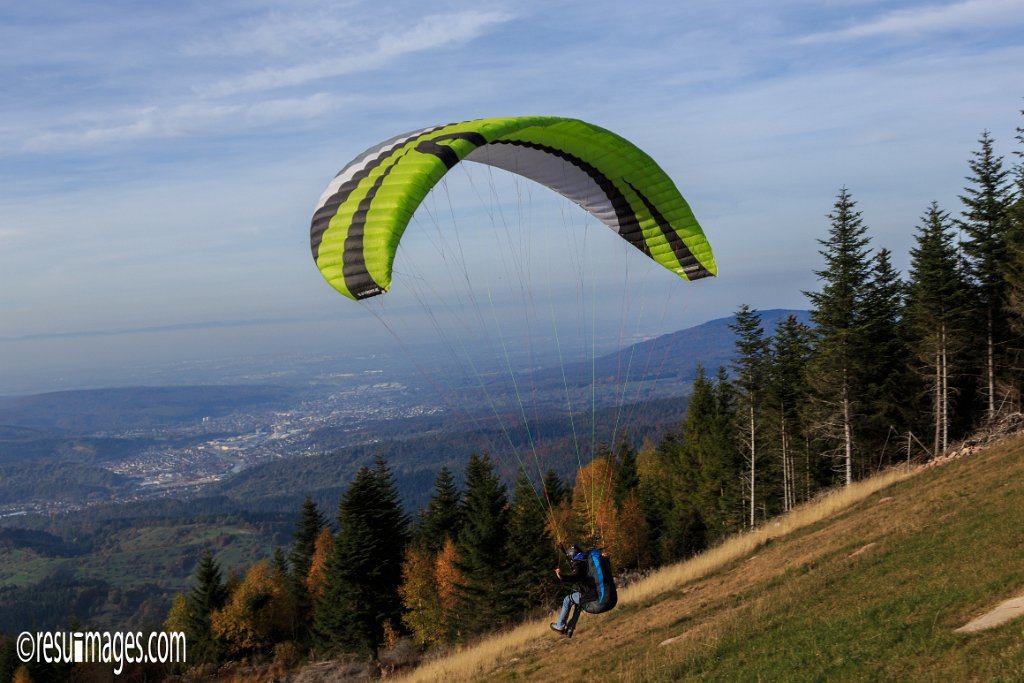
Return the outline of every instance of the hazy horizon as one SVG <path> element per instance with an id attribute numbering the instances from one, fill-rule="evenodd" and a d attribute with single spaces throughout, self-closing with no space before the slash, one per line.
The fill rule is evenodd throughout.
<path id="1" fill-rule="evenodd" d="M 517 3 L 458 4 L 282 2 L 155 5 L 111 2 L 85 7 L 67 0 L 0 9 L 5 97 L 0 138 L 0 395 L 147 381 L 245 365 L 271 375 L 280 359 L 401 349 L 391 330 L 417 343 L 436 333 L 461 343 L 494 323 L 502 327 L 498 340 L 556 333 L 569 339 L 649 337 L 729 315 L 743 302 L 760 309 L 807 307 L 801 291 L 814 289 L 820 239 L 838 189 L 848 187 L 878 248 L 892 249 L 896 268 L 906 271 L 914 227 L 931 200 L 955 216 L 980 131 L 989 130 L 1007 164 L 1014 162 L 1016 126 L 1021 126 L 1024 6 L 1014 0 L 729 3 L 723 6 Z M 310 210 L 331 177 L 359 152 L 398 133 L 448 121 L 518 114 L 548 114 L 581 118 L 619 133 L 646 151 L 671 175 L 708 235 L 721 276 L 688 284 L 625 252 L 614 235 L 541 187 L 468 169 L 435 192 L 410 226 L 397 260 L 395 285 L 386 303 L 352 304 L 324 283 L 308 254 Z M 445 257 L 455 238 L 481 298 L 474 302 L 446 287 L 463 273 Z M 532 302 L 516 320 L 517 290 Z"/>

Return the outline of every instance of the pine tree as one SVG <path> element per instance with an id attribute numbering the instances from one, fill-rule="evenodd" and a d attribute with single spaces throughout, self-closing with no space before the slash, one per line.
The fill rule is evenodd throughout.
<path id="1" fill-rule="evenodd" d="M 704 548 L 707 544 L 741 528 L 745 517 L 742 456 L 735 438 L 735 399 L 724 368 L 720 369 L 715 381 L 707 379 L 702 368 L 698 368 L 680 435 L 666 434 L 659 446 L 671 464 L 671 513 L 668 517 L 662 545 L 663 559 L 686 557 Z"/>
<path id="2" fill-rule="evenodd" d="M 982 383 L 987 401 L 987 418 L 995 418 L 1000 359 L 1007 336 L 1003 314 L 1007 298 L 1006 278 L 1008 271 L 1007 235 L 1009 228 L 1010 186 L 1009 171 L 1003 168 L 1002 157 L 994 155 L 993 138 L 984 130 L 979 141 L 980 149 L 972 153 L 973 158 L 969 163 L 971 174 L 966 179 L 971 183 L 960 198 L 964 208 L 959 225 L 967 237 L 964 248 L 969 258 L 972 278 L 980 304 L 984 335 L 985 357 Z"/>
<path id="3" fill-rule="evenodd" d="M 401 600 L 398 592 L 408 531 L 409 519 L 401 508 L 391 472 L 382 459 L 377 459 L 375 469 L 361 468 L 339 503 L 338 522 L 339 530 L 327 563 L 325 587 L 315 610 L 315 629 L 321 651 L 343 650 L 372 658 L 383 637 L 385 623 L 398 624 L 401 613 Z"/>
<path id="4" fill-rule="evenodd" d="M 510 559 L 510 578 L 508 598 L 515 614 L 522 615 L 539 605 L 551 602 L 554 596 L 555 585 L 552 579 L 552 569 L 557 561 L 556 546 L 549 533 L 547 507 L 524 471 L 520 471 L 514 488 L 510 511 L 507 555 Z"/>
<path id="5" fill-rule="evenodd" d="M 316 540 L 321 530 L 327 526 L 327 520 L 310 497 L 307 497 L 303 504 L 294 536 L 294 540 L 289 559 L 293 575 L 303 580 L 308 574 L 310 565 L 315 549 Z"/>
<path id="6" fill-rule="evenodd" d="M 196 569 L 196 583 L 188 597 L 188 610 L 186 635 L 189 645 L 189 660 L 199 663 L 218 661 L 221 654 L 221 643 L 215 638 L 211 624 L 212 614 L 223 607 L 228 597 L 220 568 L 211 551 L 206 550 L 201 557 Z"/>
<path id="7" fill-rule="evenodd" d="M 635 453 L 627 439 L 623 437 L 616 454 L 616 463 L 613 484 L 613 495 L 616 508 L 621 510 L 627 498 L 636 491 L 639 482 L 637 470 L 637 462 Z"/>
<path id="8" fill-rule="evenodd" d="M 460 505 L 460 496 L 453 474 L 446 466 L 442 466 L 435 481 L 434 492 L 420 525 L 418 542 L 432 554 L 438 553 L 444 545 L 446 538 L 457 539 L 461 528 L 462 516 Z"/>
<path id="9" fill-rule="evenodd" d="M 754 527 L 757 498 L 757 442 L 764 378 L 766 348 L 763 333 L 760 312 L 743 303 L 734 316 L 734 323 L 729 325 L 735 336 L 736 357 L 732 364 L 736 377 L 735 384 L 743 418 L 742 429 L 748 468 L 749 526 Z"/>
<path id="10" fill-rule="evenodd" d="M 878 465 L 891 464 L 896 448 L 887 448 L 893 434 L 903 434 L 910 420 L 909 407 L 917 390 L 915 380 L 909 368 L 909 356 L 907 336 L 903 318 L 906 286 L 891 262 L 891 253 L 886 249 L 881 249 L 872 257 L 869 278 L 864 286 L 862 332 L 863 349 L 859 353 L 863 370 L 861 374 L 862 408 L 861 432 L 862 454 L 871 454 L 871 458 L 865 457 L 859 468 L 861 472 L 869 472 Z"/>
<path id="11" fill-rule="evenodd" d="M 799 500 L 810 498 L 812 470 L 809 451 L 804 453 L 805 458 L 798 457 L 800 438 L 805 432 L 803 417 L 810 389 L 807 383 L 806 373 L 812 350 L 813 332 L 791 315 L 778 323 L 774 334 L 770 341 L 769 370 L 766 384 L 767 404 L 770 416 L 767 421 L 773 425 L 781 475 L 782 494 L 781 509 L 787 511 L 793 508 Z"/>
<path id="12" fill-rule="evenodd" d="M 567 489 L 565 483 L 554 469 L 548 469 L 543 480 L 543 491 L 551 508 L 555 508 L 561 504 L 565 498 Z"/>
<path id="13" fill-rule="evenodd" d="M 1011 363 L 1019 387 L 1020 382 L 1019 378 L 1024 370 L 1024 305 L 1024 127 L 1018 127 L 1016 138 L 1019 147 L 1014 153 L 1018 160 L 1013 169 L 1015 187 L 1010 200 L 1009 213 L 1009 225 L 1007 236 L 1008 259 L 1006 276 L 1008 324 L 1013 334 Z"/>
<path id="14" fill-rule="evenodd" d="M 505 488 L 495 473 L 489 456 L 480 457 L 473 453 L 466 467 L 463 506 L 463 524 L 456 547 L 458 559 L 456 568 L 463 580 L 458 586 L 458 611 L 459 629 L 464 638 L 506 622 L 511 616 L 513 610 L 505 599 L 505 591 L 508 584 L 508 564 L 504 552 L 508 535 L 508 504 Z"/>
<path id="15" fill-rule="evenodd" d="M 307 584 L 309 572 L 315 550 L 316 540 L 321 531 L 327 527 L 327 520 L 310 497 L 307 497 L 303 504 L 294 536 L 294 542 L 288 558 L 291 569 L 291 588 L 295 606 L 294 639 L 299 642 L 308 643 L 310 636 L 310 622 L 307 617 L 314 607 Z"/>
<path id="16" fill-rule="evenodd" d="M 950 378 L 957 365 L 957 354 L 963 346 L 967 295 L 948 214 L 940 209 L 936 202 L 932 202 L 922 217 L 915 236 L 916 246 L 911 249 L 911 262 L 907 309 L 912 345 L 920 374 L 929 388 L 929 410 L 931 417 L 933 454 L 946 451 L 950 438 L 950 413 L 952 405 Z"/>
<path id="17" fill-rule="evenodd" d="M 637 457 L 638 486 L 637 493 L 639 512 L 643 518 L 647 533 L 649 556 L 649 562 L 653 565 L 658 565 L 667 560 L 662 551 L 667 523 L 671 513 L 671 487 L 669 471 L 667 449 L 657 448 L 646 440 L 640 450 Z"/>
<path id="18" fill-rule="evenodd" d="M 824 247 L 819 253 L 825 258 L 825 268 L 814 273 L 823 282 L 821 292 L 805 292 L 812 305 L 811 313 L 818 339 L 809 374 L 816 404 L 815 426 L 825 439 L 837 445 L 846 485 L 852 484 L 854 477 L 855 438 L 861 388 L 862 359 L 858 352 L 865 348 L 863 333 L 863 283 L 869 280 L 868 237 L 860 213 L 846 188 L 842 187 L 829 217 L 831 222 L 828 238 L 818 242 Z"/>

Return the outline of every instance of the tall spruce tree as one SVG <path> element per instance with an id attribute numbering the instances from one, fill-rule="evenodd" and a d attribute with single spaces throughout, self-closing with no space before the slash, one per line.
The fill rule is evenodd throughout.
<path id="1" fill-rule="evenodd" d="M 543 493 L 547 500 L 550 507 L 554 508 L 560 505 L 567 495 L 568 488 L 565 483 L 554 469 L 549 468 L 545 474 L 542 487 Z"/>
<path id="2" fill-rule="evenodd" d="M 670 453 L 675 453 L 674 449 L 662 447 L 671 432 L 663 436 L 662 443 L 657 447 L 646 440 L 637 455 L 637 467 L 638 479 L 637 494 L 640 511 L 647 528 L 651 564 L 657 565 L 667 561 L 668 557 L 663 551 L 667 534 L 666 530 L 671 514 L 672 500 L 671 469 L 669 465 Z"/>
<path id="3" fill-rule="evenodd" d="M 862 403 L 861 441 L 864 454 L 871 454 L 871 458 L 865 457 L 860 467 L 861 472 L 868 472 L 879 466 L 892 464 L 897 451 L 895 447 L 888 447 L 894 434 L 904 434 L 911 418 L 909 407 L 912 403 L 911 397 L 917 393 L 915 378 L 910 370 L 908 343 L 904 317 L 906 285 L 892 265 L 890 250 L 881 249 L 871 258 L 869 278 L 864 286 L 863 305 L 862 340 L 865 345 L 861 353 L 863 371 L 861 379 Z"/>
<path id="4" fill-rule="evenodd" d="M 292 548 L 288 558 L 290 566 L 291 590 L 296 607 L 295 611 L 296 619 L 294 627 L 295 639 L 304 643 L 308 641 L 310 636 L 310 623 L 308 616 L 314 605 L 308 591 L 307 579 L 315 550 L 316 539 L 322 529 L 327 528 L 327 520 L 313 500 L 308 496 L 302 505 Z"/>
<path id="5" fill-rule="evenodd" d="M 967 305 L 966 285 L 960 265 L 949 215 L 933 201 L 922 217 L 915 236 L 916 246 L 911 249 L 910 279 L 908 289 L 907 314 L 911 342 L 918 370 L 928 388 L 928 411 L 931 416 L 932 452 L 936 454 L 945 451 L 949 444 L 952 402 L 950 378 L 957 366 L 957 354 L 964 345 Z"/>
<path id="6" fill-rule="evenodd" d="M 766 391 L 768 412 L 777 451 L 781 482 L 781 510 L 788 511 L 800 501 L 810 498 L 813 478 L 816 487 L 818 477 L 813 475 L 817 461 L 812 465 L 810 453 L 806 447 L 804 417 L 810 390 L 807 381 L 807 369 L 812 353 L 813 332 L 792 314 L 777 323 L 775 332 L 770 341 L 769 367 Z M 797 455 L 802 451 L 803 458 Z"/>
<path id="7" fill-rule="evenodd" d="M 636 491 L 639 482 L 637 468 L 637 461 L 635 453 L 627 438 L 623 437 L 616 452 L 616 462 L 613 470 L 614 474 L 613 485 L 613 497 L 616 509 L 621 511 L 623 505 L 628 496 Z"/>
<path id="8" fill-rule="evenodd" d="M 314 614 L 318 648 L 324 651 L 349 651 L 365 657 L 373 657 L 383 638 L 385 622 L 398 627 L 402 606 L 398 592 L 408 531 L 409 519 L 401 507 L 392 474 L 382 459 L 377 459 L 375 468 L 361 467 L 340 501 L 338 515 L 339 531 L 327 562 L 325 584 Z"/>
<path id="9" fill-rule="evenodd" d="M 864 368 L 860 352 L 865 348 L 863 324 L 863 285 L 869 278 L 870 269 L 867 230 L 852 198 L 846 188 L 842 188 L 829 216 L 830 224 L 828 238 L 818 242 L 824 248 L 818 252 L 825 258 L 825 269 L 815 272 L 822 284 L 820 292 L 804 292 L 811 302 L 817 340 L 809 374 L 815 402 L 815 429 L 829 442 L 835 444 L 835 451 L 839 458 L 845 484 L 850 486 L 854 479 L 854 461 L 861 378 Z"/>
<path id="10" fill-rule="evenodd" d="M 463 580 L 458 586 L 458 613 L 460 636 L 465 638 L 507 622 L 514 615 L 514 606 L 505 599 L 508 582 L 508 562 L 505 551 L 508 534 L 508 503 L 505 486 L 499 480 L 489 456 L 472 454 L 466 467 L 463 506 L 463 525 L 456 545 L 457 557 L 456 567 Z"/>
<path id="11" fill-rule="evenodd" d="M 659 446 L 671 461 L 671 513 L 667 521 L 663 539 L 664 559 L 683 558 L 704 548 L 707 544 L 741 528 L 745 520 L 742 457 L 735 438 L 735 400 L 725 370 L 721 368 L 715 381 L 707 379 L 702 368 L 698 368 L 680 436 L 668 433 Z"/>
<path id="12" fill-rule="evenodd" d="M 986 399 L 986 413 L 989 420 L 994 419 L 997 409 L 997 397 L 1003 349 L 1007 336 L 1004 312 L 1007 300 L 1008 249 L 1007 236 L 1009 230 L 1010 188 L 1009 170 L 1003 168 L 1002 158 L 994 153 L 994 142 L 988 131 L 983 131 L 979 141 L 980 149 L 974 152 L 969 163 L 971 174 L 966 178 L 970 183 L 960 197 L 963 206 L 962 217 L 958 224 L 965 234 L 964 248 L 967 254 L 977 298 L 980 304 L 984 344 L 983 378 L 982 385 Z"/>
<path id="13" fill-rule="evenodd" d="M 1018 127 L 1016 138 L 1018 146 L 1014 153 L 1018 160 L 1013 169 L 1015 185 L 1010 204 L 1009 215 L 1009 228 L 1007 236 L 1008 249 L 1007 288 L 1008 323 L 1012 332 L 1011 364 L 1019 392 L 1020 376 L 1024 370 L 1024 127 Z"/>
<path id="14" fill-rule="evenodd" d="M 293 546 L 289 555 L 289 562 L 294 576 L 301 577 L 303 585 L 308 574 L 315 548 L 316 539 L 322 529 L 327 526 L 327 520 L 311 497 L 307 497 L 303 504 L 294 536 Z"/>
<path id="15" fill-rule="evenodd" d="M 421 522 L 418 541 L 423 548 L 436 555 L 444 546 L 447 538 L 457 539 L 462 525 L 461 497 L 455 482 L 455 478 L 447 466 L 442 466 L 435 480 L 434 491 Z"/>
<path id="16" fill-rule="evenodd" d="M 213 634 L 211 619 L 213 612 L 224 607 L 228 596 L 220 566 L 210 550 L 205 550 L 196 568 L 196 584 L 187 597 L 186 633 L 188 640 L 190 662 L 205 663 L 218 661 L 223 651 L 222 645 Z"/>
<path id="17" fill-rule="evenodd" d="M 742 304 L 735 314 L 733 323 L 729 325 L 735 336 L 736 356 L 731 365 L 736 377 L 734 384 L 739 404 L 741 430 L 748 470 L 747 483 L 747 493 L 749 504 L 749 527 L 754 527 L 757 502 L 757 469 L 759 421 L 763 398 L 761 394 L 764 382 L 766 346 L 760 313 L 746 304 Z"/>
<path id="18" fill-rule="evenodd" d="M 509 559 L 509 582 L 507 598 L 516 616 L 524 615 L 533 608 L 553 601 L 555 586 L 552 569 L 558 559 L 554 542 L 549 531 L 547 506 L 524 471 L 520 471 L 515 484 L 510 510 L 508 539 L 506 552 Z"/>

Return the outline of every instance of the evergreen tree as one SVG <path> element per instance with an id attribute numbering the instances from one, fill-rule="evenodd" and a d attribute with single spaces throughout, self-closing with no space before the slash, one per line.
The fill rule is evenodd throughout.
<path id="1" fill-rule="evenodd" d="M 458 615 L 460 631 L 465 638 L 506 622 L 514 611 L 505 598 L 505 593 L 508 583 L 508 563 L 504 552 L 508 536 L 508 504 L 505 487 L 500 482 L 489 456 L 479 457 L 474 453 L 467 464 L 465 478 L 465 492 L 463 500 L 463 524 L 456 546 L 457 558 L 456 568 L 463 580 L 458 586 Z"/>
<path id="2" fill-rule="evenodd" d="M 188 643 L 190 662 L 202 663 L 218 661 L 222 651 L 221 644 L 215 637 L 211 625 L 211 618 L 214 612 L 223 608 L 229 595 L 223 581 L 221 570 L 211 551 L 206 550 L 201 557 L 196 569 L 196 584 L 190 593 L 187 600 L 188 605 L 186 634 Z"/>
<path id="3" fill-rule="evenodd" d="M 919 372 L 928 387 L 930 421 L 932 429 L 932 449 L 935 454 L 945 451 L 949 444 L 952 400 L 950 377 L 957 365 L 957 354 L 963 346 L 967 296 L 948 214 L 940 209 L 936 202 L 932 202 L 922 217 L 915 236 L 916 246 L 911 249 L 910 280 L 908 290 L 907 313 L 911 343 Z"/>
<path id="4" fill-rule="evenodd" d="M 554 469 L 548 469 L 543 480 L 543 490 L 546 497 L 551 508 L 555 508 L 561 504 L 566 497 L 567 489 L 566 485 L 558 474 Z"/>
<path id="5" fill-rule="evenodd" d="M 434 554 L 438 553 L 444 546 L 446 538 L 457 539 L 461 528 L 462 516 L 460 505 L 460 496 L 453 474 L 446 466 L 442 466 L 435 481 L 434 492 L 423 517 L 418 536 L 418 541 L 423 548 Z"/>
<path id="6" fill-rule="evenodd" d="M 863 283 L 869 280 L 868 237 L 860 213 L 846 188 L 842 188 L 829 216 L 831 223 L 828 238 L 819 242 L 823 248 L 819 253 L 825 258 L 825 269 L 814 272 L 822 283 L 821 292 L 805 292 L 812 305 L 811 313 L 817 336 L 817 340 L 809 374 L 815 400 L 815 429 L 828 441 L 836 445 L 846 485 L 853 483 L 856 427 L 863 363 L 859 353 L 865 348 L 863 329 Z"/>
<path id="7" fill-rule="evenodd" d="M 764 379 L 766 347 L 760 313 L 746 304 L 742 304 L 734 316 L 734 323 L 728 325 L 735 335 L 736 358 L 731 364 L 736 376 L 735 384 L 742 414 L 742 429 L 748 472 L 749 526 L 754 527 L 757 498 L 757 441 Z"/>
<path id="8" fill-rule="evenodd" d="M 862 455 L 872 455 L 864 458 L 859 467 L 861 473 L 871 472 L 878 465 L 891 464 L 896 451 L 895 447 L 887 448 L 893 434 L 903 434 L 910 420 L 908 408 L 912 403 L 911 398 L 917 392 L 915 380 L 909 368 L 908 342 L 903 317 L 906 286 L 892 265 L 890 251 L 881 248 L 872 258 L 869 278 L 864 287 L 863 306 L 861 365 L 862 414 L 861 431 Z"/>
<path id="9" fill-rule="evenodd" d="M 1018 127 L 1016 139 L 1019 144 L 1014 153 L 1018 160 L 1013 169 L 1015 185 L 1009 208 L 1009 227 L 1007 235 L 1008 260 L 1006 278 L 1008 323 L 1012 333 L 1011 366 L 1014 370 L 1016 383 L 1019 388 L 1020 382 L 1020 375 L 1024 366 L 1024 310 L 1024 127 Z M 1018 400 L 1018 409 L 1023 411 L 1022 402 Z"/>
<path id="10" fill-rule="evenodd" d="M 778 323 L 770 343 L 769 370 L 766 383 L 767 405 L 770 415 L 767 420 L 774 435 L 781 480 L 781 510 L 788 511 L 800 501 L 808 499 L 811 494 L 813 477 L 816 489 L 818 477 L 813 475 L 817 461 L 812 465 L 809 448 L 800 448 L 801 443 L 806 444 L 803 417 L 810 389 L 807 383 L 806 372 L 812 352 L 813 332 L 791 315 Z"/>
<path id="11" fill-rule="evenodd" d="M 552 579 L 552 570 L 558 558 L 555 545 L 548 528 L 548 509 L 524 471 L 520 471 L 513 492 L 509 520 L 507 555 L 510 559 L 510 580 L 507 599 L 516 615 L 526 614 L 533 607 L 552 602 L 556 586 Z"/>
<path id="12" fill-rule="evenodd" d="M 303 504 L 294 536 L 294 541 L 289 557 L 289 561 L 293 575 L 303 582 L 308 574 L 315 548 L 316 539 L 322 529 L 327 526 L 327 520 L 311 497 L 307 497 Z"/>
<path id="13" fill-rule="evenodd" d="M 315 551 L 316 540 L 321 531 L 327 527 L 327 520 L 313 500 L 308 496 L 303 503 L 294 537 L 294 542 L 288 558 L 291 569 L 291 588 L 295 606 L 294 639 L 305 644 L 310 638 L 310 622 L 307 615 L 313 608 L 313 601 L 310 595 L 307 583 L 310 568 Z"/>
<path id="14" fill-rule="evenodd" d="M 649 561 L 654 565 L 661 564 L 668 559 L 662 551 L 668 521 L 671 515 L 671 483 L 668 464 L 668 448 L 656 447 L 646 440 L 637 455 L 637 466 L 638 480 L 637 495 L 639 511 L 644 521 L 648 539 Z M 664 435 L 663 442 L 667 439 L 669 435 Z"/>
<path id="15" fill-rule="evenodd" d="M 658 447 L 667 454 L 671 465 L 671 514 L 667 521 L 663 543 L 664 559 L 686 557 L 704 548 L 707 544 L 743 527 L 744 516 L 743 475 L 742 458 L 735 437 L 735 399 L 724 368 L 720 368 L 716 381 L 707 379 L 702 368 L 698 368 L 682 429 L 681 438 L 669 432 Z"/>
<path id="16" fill-rule="evenodd" d="M 620 443 L 616 456 L 616 464 L 613 482 L 613 498 L 617 510 L 621 510 L 628 496 L 636 491 L 639 481 L 638 476 L 636 455 L 628 440 L 624 437 Z"/>
<path id="17" fill-rule="evenodd" d="M 339 530 L 326 566 L 326 582 L 314 615 L 318 646 L 323 651 L 343 650 L 372 658 L 383 638 L 385 624 L 398 625 L 401 613 L 401 600 L 398 593 L 410 519 L 401 508 L 391 472 L 382 459 L 377 459 L 375 469 L 361 468 L 339 503 L 338 522 Z"/>
<path id="18" fill-rule="evenodd" d="M 964 208 L 959 225 L 966 235 L 964 245 L 981 309 L 985 354 L 982 384 L 987 402 L 986 410 L 988 419 L 993 419 L 996 413 L 997 385 L 1000 373 L 1001 357 L 1007 334 L 1003 312 L 1007 299 L 1006 277 L 1008 272 L 1007 234 L 1009 229 L 1010 188 L 1009 171 L 1003 168 L 1002 158 L 993 153 L 993 140 L 986 130 L 979 140 L 980 148 L 969 162 L 971 173 L 966 179 L 971 183 L 960 198 Z"/>

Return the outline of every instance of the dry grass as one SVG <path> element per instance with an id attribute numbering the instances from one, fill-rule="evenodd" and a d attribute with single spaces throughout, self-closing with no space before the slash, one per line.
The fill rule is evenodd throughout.
<path id="1" fill-rule="evenodd" d="M 720 570 L 727 565 L 754 552 L 768 542 L 829 518 L 880 490 L 914 475 L 921 470 L 897 468 L 839 490 L 834 491 L 806 504 L 752 532 L 735 535 L 722 543 L 686 561 L 663 568 L 620 592 L 619 605 L 626 606 L 642 603 Z M 426 663 L 398 680 L 405 681 L 443 681 L 450 682 L 480 678 L 496 667 L 522 657 L 531 649 L 537 648 L 539 639 L 550 641 L 550 635 L 546 621 L 526 623 L 509 631 L 497 634 L 478 643 L 464 647 L 448 655 Z"/>
<path id="2" fill-rule="evenodd" d="M 509 631 L 496 634 L 480 642 L 457 650 L 441 658 L 427 662 L 408 674 L 397 679 L 404 682 L 427 681 L 425 682 L 468 680 L 480 676 L 492 668 L 499 661 L 511 659 L 532 641 L 551 634 L 546 622 L 527 622 Z"/>
<path id="3" fill-rule="evenodd" d="M 742 557 L 750 554 L 768 542 L 831 517 L 844 509 L 893 484 L 912 476 L 917 471 L 905 468 L 895 468 L 842 489 L 832 491 L 786 514 L 751 532 L 734 535 L 720 544 L 686 561 L 666 567 L 622 591 L 620 595 L 620 604 L 630 604 L 644 601 L 707 575 Z"/>

